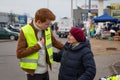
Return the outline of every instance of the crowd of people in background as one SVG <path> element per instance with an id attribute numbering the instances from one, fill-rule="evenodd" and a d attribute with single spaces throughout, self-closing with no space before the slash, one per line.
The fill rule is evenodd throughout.
<path id="1" fill-rule="evenodd" d="M 97 39 L 101 39 L 110 37 L 113 38 L 114 37 L 116 33 L 118 33 L 120 37 L 120 32 L 119 34 L 120 28 L 120 24 L 118 23 L 119 24 L 111 23 L 104 23 L 103 26 L 98 26 L 97 24 L 93 23 L 91 29 L 90 28 L 91 37 L 93 37 L 93 36 L 97 38 Z M 94 32 L 93 33 L 93 31 L 94 31 Z"/>
<path id="2" fill-rule="evenodd" d="M 82 22 L 80 22 L 73 25 L 76 27 L 82 28 L 82 31 L 83 29 L 85 33 L 87 38 L 90 39 L 90 38 L 94 38 L 95 37 L 97 39 L 107 39 L 109 37 L 113 38 L 117 32 L 120 37 L 120 23 L 106 22 L 101 24 L 104 24 L 102 25 L 98 25 L 98 23 L 95 23 L 91 22 L 90 24 L 90 21 L 86 22 L 85 24 Z M 57 23 L 53 23 L 55 24 L 51 24 L 51 30 L 57 32 L 58 28 Z"/>

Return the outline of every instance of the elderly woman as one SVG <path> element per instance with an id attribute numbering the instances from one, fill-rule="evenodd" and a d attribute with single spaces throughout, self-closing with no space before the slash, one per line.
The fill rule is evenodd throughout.
<path id="1" fill-rule="evenodd" d="M 53 57 L 55 62 L 56 61 L 61 63 L 60 67 L 59 72 L 58 80 L 93 80 L 96 74 L 96 67 L 95 62 L 93 56 L 93 54 L 91 50 L 88 46 L 86 40 L 86 38 L 83 31 L 79 28 L 74 27 L 72 28 L 71 29 L 67 38 L 67 41 L 64 47 L 60 52 L 56 53 L 55 52 Z"/>

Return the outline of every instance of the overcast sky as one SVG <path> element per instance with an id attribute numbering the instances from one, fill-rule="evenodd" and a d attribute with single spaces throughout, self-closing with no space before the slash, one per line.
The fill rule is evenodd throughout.
<path id="1" fill-rule="evenodd" d="M 31 16 L 34 17 L 35 11 L 39 9 L 39 8 L 43 8 L 43 7 L 51 9 L 55 14 L 57 18 L 58 19 L 66 16 L 67 17 L 71 17 L 71 0 L 0 0 L 0 12 L 10 12 L 15 13 L 22 14 L 26 13 Z M 85 1 L 87 5 L 88 4 L 88 0 L 73 0 L 73 7 L 75 10 L 76 6 L 80 6 L 85 4 Z M 104 1 L 104 5 L 109 5 L 111 3 L 120 3 L 120 0 L 106 0 L 108 1 Z M 97 0 L 91 0 L 92 2 L 90 3 L 94 4 L 98 4 Z"/>

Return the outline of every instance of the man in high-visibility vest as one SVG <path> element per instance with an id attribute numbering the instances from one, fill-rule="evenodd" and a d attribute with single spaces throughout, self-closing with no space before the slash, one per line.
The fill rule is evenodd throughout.
<path id="1" fill-rule="evenodd" d="M 20 61 L 20 67 L 25 71 L 27 76 L 27 80 L 49 80 L 48 67 L 49 64 L 50 69 L 53 62 L 53 51 L 52 46 L 57 47 L 55 48 L 61 49 L 63 48 L 63 44 L 57 40 L 56 40 L 51 31 L 50 28 L 51 21 L 53 21 L 55 20 L 55 16 L 49 9 L 45 8 L 40 8 L 42 9 L 37 10 L 36 14 L 35 12 L 35 17 L 32 21 L 31 23 L 27 24 L 21 28 L 20 34 L 19 36 L 18 43 L 16 51 L 16 55 L 17 57 Z"/>

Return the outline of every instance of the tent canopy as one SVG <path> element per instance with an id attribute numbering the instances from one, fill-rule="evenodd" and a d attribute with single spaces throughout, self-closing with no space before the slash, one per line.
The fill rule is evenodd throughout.
<path id="1" fill-rule="evenodd" d="M 118 22 L 120 23 L 120 18 L 118 18 Z"/>
<path id="2" fill-rule="evenodd" d="M 94 22 L 107 22 L 108 21 L 113 22 L 117 22 L 118 20 L 119 19 L 114 18 L 108 14 L 106 13 L 98 17 L 93 19 Z"/>

